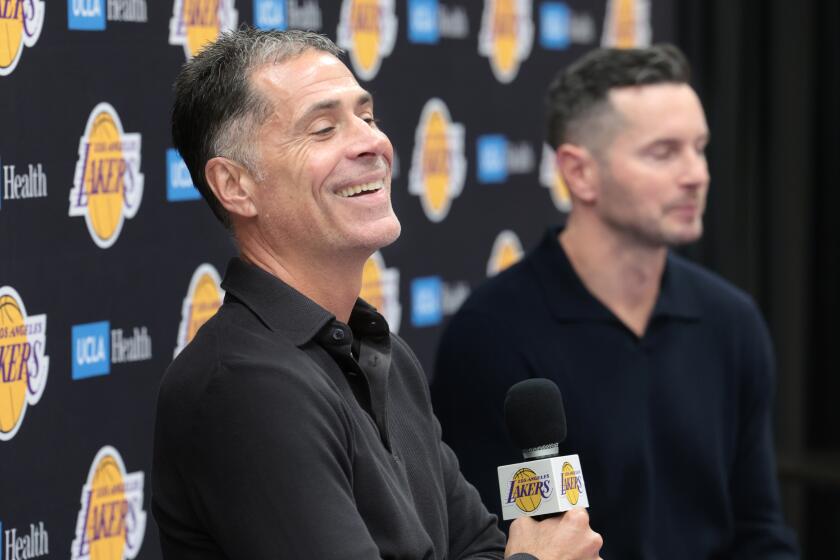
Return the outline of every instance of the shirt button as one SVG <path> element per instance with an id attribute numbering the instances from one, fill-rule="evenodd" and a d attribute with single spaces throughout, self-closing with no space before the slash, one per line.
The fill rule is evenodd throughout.
<path id="1" fill-rule="evenodd" d="M 333 329 L 332 336 L 331 334 L 333 340 L 339 342 L 345 339 L 345 334 L 343 330 L 339 329 L 335 329 L 334 331 Z"/>

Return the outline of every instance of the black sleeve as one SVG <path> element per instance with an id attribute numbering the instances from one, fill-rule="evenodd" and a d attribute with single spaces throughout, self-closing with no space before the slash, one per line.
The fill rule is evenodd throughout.
<path id="1" fill-rule="evenodd" d="M 740 394 L 737 454 L 731 484 L 736 535 L 733 545 L 733 557 L 741 559 L 784 560 L 800 558 L 792 531 L 785 525 L 781 510 L 772 434 L 772 408 L 775 378 L 774 362 L 769 333 L 757 310 L 753 308 L 745 329 L 746 338 Z"/>

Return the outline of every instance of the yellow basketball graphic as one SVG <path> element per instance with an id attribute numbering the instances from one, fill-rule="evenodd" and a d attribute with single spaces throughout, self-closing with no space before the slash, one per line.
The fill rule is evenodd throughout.
<path id="1" fill-rule="evenodd" d="M 385 298 L 383 293 L 382 274 L 382 270 L 379 264 L 375 258 L 371 257 L 366 261 L 363 269 L 362 284 L 362 288 L 359 297 L 377 309 L 381 311 L 385 308 Z"/>
<path id="2" fill-rule="evenodd" d="M 518 45 L 517 31 L 518 25 L 517 0 L 495 0 L 495 10 L 492 17 L 493 33 L 494 40 L 493 42 L 492 61 L 503 75 L 512 72 L 518 63 L 517 57 Z"/>
<path id="3" fill-rule="evenodd" d="M 222 303 L 222 295 L 219 289 L 217 280 L 210 274 L 205 272 L 201 274 L 196 285 L 190 308 L 187 337 L 187 342 L 192 340 L 200 327 L 217 312 Z"/>
<path id="4" fill-rule="evenodd" d="M 555 173 L 555 177 L 551 189 L 551 194 L 556 206 L 559 208 L 571 208 L 571 199 L 568 188 L 561 174 L 559 173 Z"/>
<path id="5" fill-rule="evenodd" d="M 521 510 L 525 512 L 531 512 L 535 510 L 539 507 L 542 498 L 539 490 L 535 491 L 530 490 L 537 481 L 537 476 L 535 472 L 528 468 L 521 468 L 513 475 L 513 495 L 516 496 L 515 501 L 516 506 Z"/>
<path id="6" fill-rule="evenodd" d="M 23 47 L 22 41 L 24 30 L 23 17 L 24 19 L 24 11 L 22 3 L 13 2 L 4 7 L 0 6 L 1 13 L 5 8 L 6 12 L 0 19 L 0 68 L 9 68 L 16 60 L 20 51 Z"/>
<path id="7" fill-rule="evenodd" d="M 637 26 L 635 13 L 636 9 L 634 0 L 617 0 L 615 27 L 615 46 L 618 48 L 632 48 L 636 46 L 636 30 Z"/>
<path id="8" fill-rule="evenodd" d="M 24 410 L 27 390 L 26 361 L 22 354 L 29 354 L 24 349 L 29 348 L 25 328 L 25 318 L 17 301 L 11 295 L 3 295 L 0 299 L 0 329 L 7 334 L 0 339 L 0 347 L 3 347 L 2 370 L 3 374 L 0 378 L 0 433 L 9 435 L 18 425 Z"/>
<path id="9" fill-rule="evenodd" d="M 126 530 L 125 519 L 128 507 L 125 495 L 123 474 L 119 464 L 113 456 L 105 455 L 96 466 L 90 486 L 90 501 L 85 526 L 85 538 L 90 544 L 90 560 L 123 560 L 126 541 Z"/>
<path id="10" fill-rule="evenodd" d="M 85 179 L 84 188 L 87 194 L 88 218 L 95 233 L 101 240 L 109 240 L 119 228 L 123 218 L 123 202 L 124 198 L 126 165 L 122 150 L 120 131 L 111 114 L 103 110 L 95 116 L 88 138 L 90 146 L 84 175 Z"/>
<path id="11" fill-rule="evenodd" d="M 186 45 L 191 56 L 195 56 L 206 44 L 215 40 L 220 33 L 219 5 L 220 0 L 183 0 L 183 11 L 182 15 L 186 30 Z"/>
<path id="12" fill-rule="evenodd" d="M 509 267 L 517 262 L 522 258 L 523 252 L 521 243 L 517 235 L 513 231 L 505 230 L 498 234 L 493 245 L 487 267 L 487 276 L 489 277 L 494 275 Z"/>
<path id="13" fill-rule="evenodd" d="M 578 473 L 569 462 L 564 462 L 562 469 L 562 475 L 563 479 L 562 483 L 565 495 L 570 504 L 573 505 L 577 504 L 580 496 L 580 490 L 578 484 Z"/>
<path id="14" fill-rule="evenodd" d="M 378 61 L 380 48 L 380 11 L 379 0 L 352 0 L 350 11 L 350 25 L 352 29 L 352 52 L 358 64 L 364 71 L 369 72 L 373 70 Z"/>
<path id="15" fill-rule="evenodd" d="M 448 191 L 450 171 L 449 166 L 449 148 L 447 138 L 447 119 L 438 111 L 433 111 L 429 117 L 424 140 L 423 149 L 422 169 L 424 180 L 426 202 L 434 212 L 441 212 L 450 199 Z"/>

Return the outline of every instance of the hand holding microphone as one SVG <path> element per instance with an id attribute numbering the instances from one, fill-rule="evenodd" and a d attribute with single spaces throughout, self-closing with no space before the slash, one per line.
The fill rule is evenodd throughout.
<path id="1" fill-rule="evenodd" d="M 603 542 L 601 536 L 589 527 L 586 509 L 588 502 L 578 455 L 558 457 L 559 445 L 566 437 L 566 424 L 561 394 L 556 384 L 548 379 L 529 379 L 516 384 L 509 389 L 505 402 L 505 418 L 511 438 L 522 450 L 526 462 L 498 467 L 503 519 L 515 519 L 510 528 L 506 556 L 524 551 L 542 560 L 581 560 L 596 559 Z"/>

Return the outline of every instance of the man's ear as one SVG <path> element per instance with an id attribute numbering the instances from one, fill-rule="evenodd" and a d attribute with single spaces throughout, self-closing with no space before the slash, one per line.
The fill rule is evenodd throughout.
<path id="1" fill-rule="evenodd" d="M 586 147 L 568 143 L 564 143 L 557 148 L 555 156 L 557 169 L 562 176 L 574 201 L 578 201 L 587 204 L 594 203 L 598 196 L 599 184 L 599 171 L 597 163 L 592 153 Z"/>
<path id="2" fill-rule="evenodd" d="M 204 172 L 207 183 L 215 196 L 220 203 L 230 214 L 245 217 L 254 217 L 257 213 L 257 209 L 252 196 L 255 184 L 253 179 L 245 167 L 230 159 L 223 157 L 214 157 L 206 163 Z"/>

